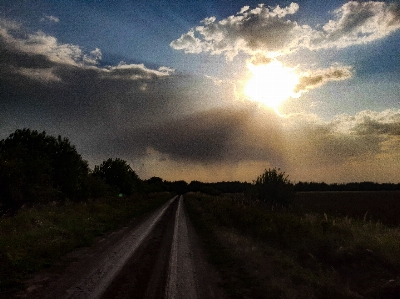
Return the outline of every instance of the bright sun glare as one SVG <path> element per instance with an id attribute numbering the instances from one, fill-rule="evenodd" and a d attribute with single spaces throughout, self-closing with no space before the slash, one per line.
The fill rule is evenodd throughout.
<path id="1" fill-rule="evenodd" d="M 248 98 L 266 105 L 266 106 L 277 109 L 280 104 L 291 96 L 295 87 L 299 83 L 299 78 L 292 68 L 284 67 L 278 60 L 274 60 L 268 64 L 256 65 L 249 63 L 248 67 L 252 74 L 252 76 L 246 84 L 244 89 L 244 93 Z"/>

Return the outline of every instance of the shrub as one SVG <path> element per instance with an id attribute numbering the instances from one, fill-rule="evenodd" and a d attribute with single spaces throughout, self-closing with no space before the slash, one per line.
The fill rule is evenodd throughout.
<path id="1" fill-rule="evenodd" d="M 293 199 L 294 195 L 294 191 L 293 185 L 285 174 L 285 172 L 281 172 L 279 168 L 272 168 L 264 171 L 253 183 L 253 194 L 259 201 L 276 205 L 286 205 L 290 203 Z"/>

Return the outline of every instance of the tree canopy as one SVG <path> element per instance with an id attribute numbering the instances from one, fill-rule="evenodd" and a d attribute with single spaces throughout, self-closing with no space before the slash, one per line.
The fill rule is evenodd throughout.
<path id="1" fill-rule="evenodd" d="M 87 162 L 83 160 L 74 147 L 67 138 L 48 136 L 45 131 L 40 133 L 36 130 L 24 129 L 17 130 L 7 138 L 0 141 L 0 179 L 4 185 L 0 191 L 0 199 L 4 206 L 17 206 L 29 201 L 44 200 L 58 196 L 64 196 L 72 198 L 78 198 L 83 195 L 83 186 L 89 170 Z"/>
<path id="2" fill-rule="evenodd" d="M 109 185 L 117 187 L 120 193 L 127 195 L 131 195 L 133 192 L 137 191 L 140 187 L 140 180 L 136 173 L 132 169 L 127 162 L 119 158 L 113 159 L 110 158 L 102 162 L 100 166 L 95 166 L 93 173 L 94 175 L 99 177 L 105 181 Z"/>

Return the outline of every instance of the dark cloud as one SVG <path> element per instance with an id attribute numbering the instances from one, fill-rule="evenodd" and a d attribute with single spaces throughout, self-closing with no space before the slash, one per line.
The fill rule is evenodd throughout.
<path id="1" fill-rule="evenodd" d="M 146 149 L 150 148 L 176 161 L 185 161 L 193 163 L 236 163 L 240 161 L 273 161 L 279 164 L 285 163 L 282 153 L 282 141 L 279 126 L 274 124 L 278 117 L 271 112 L 266 120 L 251 109 L 213 109 L 192 114 L 172 120 L 168 120 L 157 124 L 133 129 L 116 134 L 110 143 L 122 156 L 134 151 L 138 155 L 146 155 Z"/>

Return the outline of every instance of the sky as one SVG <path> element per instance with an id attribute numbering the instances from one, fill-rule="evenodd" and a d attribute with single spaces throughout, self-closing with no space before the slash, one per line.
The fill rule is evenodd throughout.
<path id="1" fill-rule="evenodd" d="M 166 180 L 205 181 L 253 181 L 266 169 L 275 167 L 285 171 L 291 181 L 359 182 L 363 181 L 400 182 L 400 1 L 307 1 L 177 0 L 0 0 L 0 139 L 6 138 L 17 129 L 28 128 L 68 138 L 92 168 L 108 158 L 123 158 L 142 179 L 158 176 Z"/>

